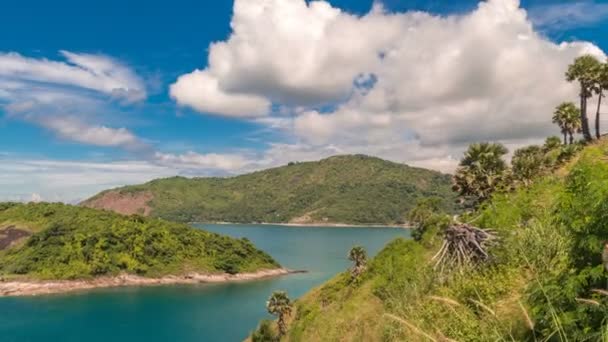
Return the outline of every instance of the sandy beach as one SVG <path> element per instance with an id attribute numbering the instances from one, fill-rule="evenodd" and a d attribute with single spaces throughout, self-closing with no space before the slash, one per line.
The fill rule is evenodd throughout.
<path id="1" fill-rule="evenodd" d="M 100 277 L 89 280 L 68 280 L 46 281 L 10 281 L 0 282 L 0 296 L 31 296 L 62 293 L 102 288 L 133 286 L 152 286 L 186 284 L 216 283 L 233 282 L 253 280 L 305 272 L 279 268 L 277 269 L 261 270 L 256 272 L 235 274 L 209 274 L 191 273 L 179 276 L 171 275 L 155 278 L 150 278 L 127 274 L 111 277 Z"/>

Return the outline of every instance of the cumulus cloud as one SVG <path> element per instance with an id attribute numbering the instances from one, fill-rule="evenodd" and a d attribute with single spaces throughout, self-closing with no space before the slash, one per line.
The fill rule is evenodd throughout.
<path id="1" fill-rule="evenodd" d="M 270 102 L 266 99 L 262 97 L 252 95 L 235 93 L 227 93 L 221 88 L 217 79 L 210 75 L 209 71 L 201 71 L 197 70 L 191 73 L 181 76 L 170 88 L 170 94 L 180 105 L 189 106 L 201 112 L 220 113 L 228 116 L 241 117 L 253 117 L 262 116 L 268 113 L 270 106 Z"/>
<path id="2" fill-rule="evenodd" d="M 575 57 L 589 52 L 602 59 L 606 56 L 597 46 L 587 42 L 554 42 L 537 32 L 527 13 L 516 0 L 492 0 L 481 2 L 473 12 L 458 15 L 440 16 L 422 12 L 388 13 L 377 5 L 367 15 L 357 16 L 345 12 L 324 1 L 284 0 L 236 0 L 231 24 L 232 32 L 227 40 L 214 43 L 209 47 L 208 66 L 203 70 L 182 76 L 173 87 L 181 89 L 171 93 L 179 103 L 186 97 L 195 98 L 198 104 L 209 104 L 200 111 L 212 111 L 221 115 L 247 114 L 248 109 L 226 111 L 221 103 L 230 104 L 228 96 L 254 96 L 278 107 L 292 108 L 292 117 L 286 118 L 272 112 L 258 122 L 267 122 L 290 134 L 295 146 L 316 149 L 321 156 L 329 145 L 339 150 L 374 154 L 415 164 L 434 165 L 445 170 L 470 142 L 481 140 L 498 140 L 516 148 L 520 142 L 538 141 L 549 134 L 559 133 L 549 120 L 554 107 L 562 101 L 577 100 L 577 86 L 564 81 L 564 72 Z M 227 101 L 203 89 L 208 82 L 215 83 Z M 400 156 L 395 153 L 396 146 L 401 146 Z"/>

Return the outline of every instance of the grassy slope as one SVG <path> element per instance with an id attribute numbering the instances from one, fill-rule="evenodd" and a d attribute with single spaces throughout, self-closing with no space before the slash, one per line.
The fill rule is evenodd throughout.
<path id="1" fill-rule="evenodd" d="M 0 251 L 0 273 L 4 276 L 23 276 L 32 278 L 59 279 L 87 278 L 124 272 L 149 276 L 156 276 L 194 271 L 201 272 L 225 272 L 234 273 L 252 271 L 265 268 L 275 268 L 279 265 L 267 254 L 257 249 L 247 240 L 239 240 L 192 228 L 184 224 L 173 223 L 158 219 L 148 219 L 137 216 L 126 217 L 109 212 L 60 204 L 19 204 L 11 206 L 0 204 L 0 230 L 12 225 L 35 233 L 25 241 L 4 251 Z"/>
<path id="2" fill-rule="evenodd" d="M 445 209 L 452 210 L 454 197 L 450 189 L 450 177 L 436 172 L 394 163 L 371 157 L 357 155 L 353 156 L 336 156 L 316 162 L 304 162 L 230 178 L 198 178 L 190 179 L 179 177 L 155 180 L 142 185 L 124 187 L 117 190 L 129 194 L 151 191 L 154 197 L 150 204 L 153 216 L 181 222 L 195 221 L 266 222 L 286 222 L 305 215 L 311 216 L 308 221 L 321 222 L 325 218 L 330 222 L 355 223 L 393 223 L 402 222 L 406 212 L 414 205 L 418 197 L 434 195 L 443 197 Z M 94 200 L 105 194 L 101 193 L 90 200 Z"/>
<path id="3" fill-rule="evenodd" d="M 608 146 L 605 142 L 586 148 L 580 157 L 553 175 L 544 177 L 529 188 L 508 194 L 496 195 L 492 201 L 472 217 L 478 226 L 496 228 L 502 237 L 501 247 L 495 250 L 496 259 L 493 265 L 477 270 L 471 270 L 442 279 L 432 269 L 430 259 L 438 247 L 438 241 L 427 241 L 425 246 L 414 241 L 396 240 L 389 244 L 371 262 L 369 268 L 359 285 L 349 284 L 347 272 L 318 287 L 296 302 L 296 310 L 286 339 L 292 341 L 390 341 L 394 340 L 423 341 L 451 339 L 461 341 L 544 340 L 550 336 L 557 341 L 578 340 L 582 338 L 601 339 L 600 326 L 580 328 L 580 315 L 601 308 L 578 302 L 575 297 L 590 296 L 589 292 L 582 293 L 581 289 L 590 280 L 576 281 L 584 272 L 574 266 L 575 255 L 570 252 L 575 238 L 569 228 L 558 223 L 556 215 L 578 217 L 563 204 L 575 208 L 568 196 L 579 198 L 592 197 L 589 207 L 608 200 Z M 587 173 L 592 181 L 584 181 L 590 193 L 568 190 L 567 181 L 574 172 L 578 178 Z M 608 227 L 603 222 L 602 234 L 608 235 Z M 593 241 L 599 259 L 600 244 Z M 563 210 L 555 211 L 560 202 Z M 575 306 L 569 312 L 566 304 Z M 583 217 L 584 222 L 592 221 Z"/>

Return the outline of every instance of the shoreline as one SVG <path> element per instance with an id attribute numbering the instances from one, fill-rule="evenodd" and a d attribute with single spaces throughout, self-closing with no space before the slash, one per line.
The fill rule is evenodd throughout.
<path id="1" fill-rule="evenodd" d="M 56 294 L 90 290 L 100 288 L 129 287 L 154 286 L 175 285 L 189 285 L 211 283 L 223 283 L 249 281 L 300 273 L 305 273 L 306 271 L 279 268 L 275 269 L 267 269 L 253 272 L 233 274 L 235 275 L 225 273 L 213 274 L 191 273 L 179 276 L 171 275 L 155 278 L 150 278 L 128 274 L 122 274 L 117 276 L 107 277 L 100 277 L 89 280 L 61 280 L 39 281 L 25 281 L 11 280 L 0 283 L 0 297 L 32 296 Z"/>
<path id="2" fill-rule="evenodd" d="M 261 222 L 253 223 L 249 223 L 229 222 L 219 221 L 217 222 L 189 222 L 189 224 L 199 224 L 203 225 L 207 224 L 226 225 L 272 225 L 290 227 L 310 227 L 325 228 L 323 227 L 332 228 L 389 228 L 412 229 L 413 227 L 409 225 L 405 224 L 360 224 L 332 223 L 288 223 L 290 222 L 282 223 Z"/>

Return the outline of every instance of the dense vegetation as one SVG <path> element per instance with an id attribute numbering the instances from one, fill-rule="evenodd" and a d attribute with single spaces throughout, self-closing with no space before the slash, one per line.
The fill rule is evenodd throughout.
<path id="1" fill-rule="evenodd" d="M 550 174 L 538 177 L 530 185 L 518 187 L 514 190 L 495 193 L 492 198 L 461 218 L 484 228 L 493 227 L 501 242 L 491 249 L 491 260 L 481 265 L 455 268 L 446 274 L 438 271 L 432 257 L 440 248 L 443 232 L 450 224 L 449 216 L 430 210 L 432 203 L 425 202 L 414 211 L 425 230 L 414 240 L 397 239 L 389 244 L 370 262 L 358 281 L 353 283 L 350 272 L 345 272 L 295 302 L 294 313 L 285 339 L 293 341 L 377 340 L 441 341 L 447 338 L 460 341 L 545 340 L 568 341 L 599 341 L 608 338 L 608 293 L 605 289 L 607 279 L 602 260 L 603 241 L 608 239 L 608 141 L 585 148 L 576 159 Z"/>
<path id="2" fill-rule="evenodd" d="M 269 256 L 256 248 L 246 239 L 239 240 L 192 228 L 188 225 L 168 222 L 160 219 L 150 219 L 139 216 L 123 216 L 109 212 L 60 204 L 16 204 L 2 203 L 0 207 L 0 234 L 3 228 L 14 226 L 32 233 L 26 240 L 0 252 L 0 273 L 4 276 L 21 276 L 44 279 L 66 279 L 87 278 L 105 275 L 115 275 L 123 272 L 145 276 L 159 276 L 169 274 L 184 274 L 188 272 L 235 273 L 278 267 L 277 263 Z"/>
<path id="3" fill-rule="evenodd" d="M 608 341 L 608 185 L 608 140 L 600 138 L 598 105 L 595 136 L 591 134 L 586 116 L 588 99 L 595 94 L 600 98 L 607 87 L 608 67 L 588 55 L 575 60 L 566 74 L 568 80 L 580 82 L 580 108 L 568 103 L 557 106 L 553 119 L 563 133 L 563 146 L 559 137 L 548 138 L 543 146 L 530 146 L 515 151 L 510 168 L 502 158 L 508 152 L 501 144 L 483 143 L 470 145 L 454 177 L 454 187 L 467 211 L 455 219 L 441 211 L 435 198 L 424 199 L 409 213 L 409 220 L 416 225 L 412 240 L 398 239 L 388 244 L 368 265 L 355 282 L 350 272 L 344 272 L 296 301 L 287 333 L 282 340 L 297 341 L 539 341 Z M 270 339 L 277 339 L 269 322 L 260 325 Z M 573 134 L 583 133 L 584 142 L 574 142 Z"/>
<path id="4" fill-rule="evenodd" d="M 183 222 L 195 221 L 206 222 L 220 221 L 239 222 L 283 222 L 296 221 L 305 222 L 378 223 L 403 223 L 407 213 L 420 197 L 437 196 L 443 199 L 439 205 L 445 210 L 452 212 L 455 196 L 450 190 L 450 177 L 433 171 L 408 166 L 362 155 L 350 156 L 336 156 L 316 162 L 290 163 L 290 165 L 231 178 L 189 178 L 178 177 L 155 180 L 145 184 L 125 187 L 114 190 L 126 195 L 151 193 L 153 198 L 149 203 L 152 216 Z M 83 203 L 92 206 L 110 192 L 104 192 Z"/>

